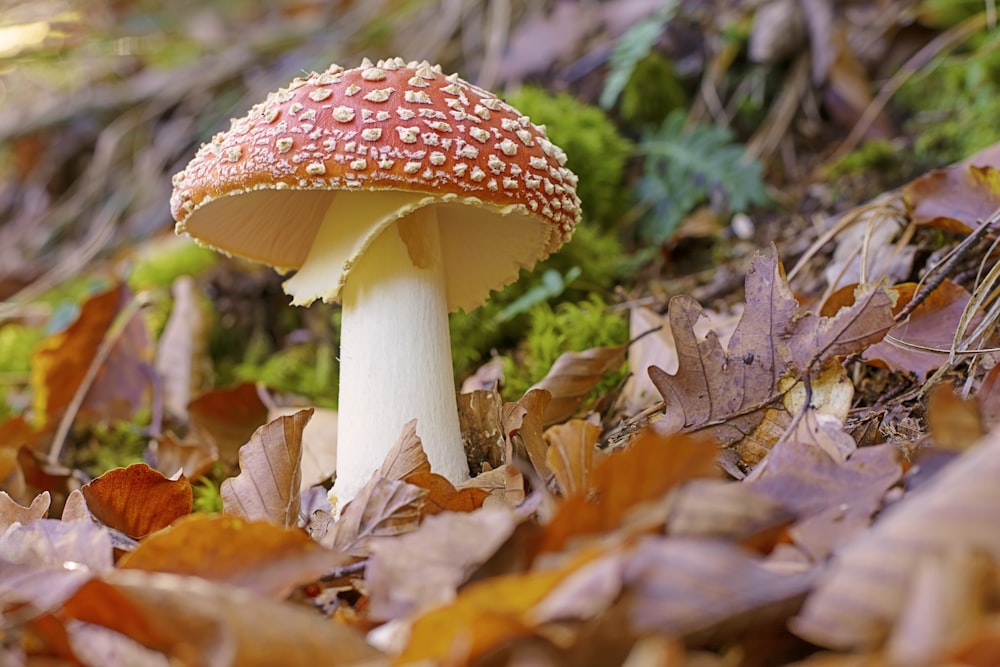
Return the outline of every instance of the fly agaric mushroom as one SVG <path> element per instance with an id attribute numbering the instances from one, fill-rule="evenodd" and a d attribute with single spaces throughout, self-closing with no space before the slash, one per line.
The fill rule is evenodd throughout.
<path id="1" fill-rule="evenodd" d="M 332 494 L 341 504 L 352 498 L 378 467 L 408 421 L 414 418 L 432 469 L 457 483 L 469 473 L 458 421 L 447 316 L 451 310 L 478 308 L 492 290 L 500 288 L 568 241 L 580 215 L 575 175 L 565 167 L 566 154 L 546 138 L 545 131 L 494 95 L 434 66 L 395 58 L 346 70 L 338 66 L 294 80 L 202 146 L 188 166 L 174 177 L 171 207 L 177 230 L 210 247 L 296 273 L 283 284 L 294 305 L 307 305 L 318 299 L 342 303 L 337 477 Z"/>

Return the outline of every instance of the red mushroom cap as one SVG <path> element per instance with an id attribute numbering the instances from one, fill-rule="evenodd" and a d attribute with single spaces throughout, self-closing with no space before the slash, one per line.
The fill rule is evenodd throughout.
<path id="1" fill-rule="evenodd" d="M 531 266 L 567 241 L 580 217 L 575 175 L 565 167 L 566 154 L 547 139 L 544 130 L 491 93 L 426 63 L 406 62 L 397 58 L 346 70 L 337 66 L 295 81 L 277 92 L 203 146 L 186 168 L 175 176 L 171 207 L 179 231 L 218 249 L 285 269 L 300 267 L 328 208 L 344 206 L 344 218 L 372 214 L 372 228 L 349 223 L 342 260 L 344 276 L 366 246 L 386 225 L 420 206 L 437 205 L 446 264 L 458 267 L 460 274 L 476 271 L 483 279 L 449 289 L 450 307 L 476 307 L 489 292 L 516 278 L 518 269 Z M 408 193 L 388 216 L 382 204 L 361 203 L 360 196 L 373 197 L 376 190 Z M 532 237 L 530 244 L 516 234 L 508 244 L 508 226 Z"/>

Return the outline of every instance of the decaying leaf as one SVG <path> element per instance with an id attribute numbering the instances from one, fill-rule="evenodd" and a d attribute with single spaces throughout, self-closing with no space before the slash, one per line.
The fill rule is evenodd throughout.
<path id="1" fill-rule="evenodd" d="M 546 462 L 548 446 L 544 437 L 544 416 L 547 412 L 552 398 L 550 393 L 544 389 L 532 388 L 513 404 L 508 403 L 504 407 L 503 424 L 514 451 L 521 457 L 528 460 L 541 480 L 546 481 L 552 476 Z"/>
<path id="2" fill-rule="evenodd" d="M 1000 532 L 996 531 L 995 518 L 1000 508 L 1000 487 L 996 483 L 1000 470 L 1000 436 L 993 435 L 960 456 L 936 476 L 887 510 L 871 529 L 840 549 L 792 627 L 797 634 L 821 646 L 860 649 L 901 642 L 899 634 L 909 627 L 902 620 L 921 589 L 923 578 L 962 582 L 961 573 L 954 570 L 954 563 L 968 563 L 968 557 L 978 552 L 997 560 L 1000 556 Z M 937 649 L 943 649 L 958 637 L 939 637 Z"/>
<path id="3" fill-rule="evenodd" d="M 211 362 L 208 349 L 209 327 L 203 306 L 199 303 L 200 295 L 194 278 L 188 275 L 182 275 L 175 280 L 171 290 L 173 303 L 170 315 L 158 342 L 155 367 L 162 381 L 163 400 L 165 409 L 183 422 L 187 422 L 187 408 L 192 396 L 208 386 L 211 375 Z"/>
<path id="4" fill-rule="evenodd" d="M 548 468 L 552 470 L 561 493 L 565 497 L 587 494 L 591 488 L 590 479 L 593 472 L 597 442 L 602 430 L 600 425 L 580 419 L 574 419 L 562 424 L 558 424 L 547 429 L 545 437 L 549 444 L 546 462 Z"/>
<path id="5" fill-rule="evenodd" d="M 171 481 L 142 462 L 128 467 L 110 470 L 81 488 L 91 514 L 104 524 L 129 536 L 138 539 L 167 526 L 180 517 L 192 513 L 193 497 L 190 483 L 184 477 Z"/>
<path id="6" fill-rule="evenodd" d="M 225 513 L 250 520 L 265 519 L 282 526 L 296 526 L 299 521 L 302 439 L 303 430 L 313 414 L 310 408 L 290 416 L 280 417 L 258 429 L 239 453 L 240 473 L 237 477 L 225 480 L 219 488 Z"/>
<path id="7" fill-rule="evenodd" d="M 0 552 L 3 560 L 12 563 L 29 563 L 62 566 L 66 563 L 75 563 L 74 567 L 86 568 L 97 573 L 108 571 L 113 567 L 112 541 L 109 531 L 89 520 L 75 521 L 62 521 L 50 519 L 38 519 L 26 525 L 12 526 L 0 535 Z"/>
<path id="8" fill-rule="evenodd" d="M 283 527 L 263 520 L 249 521 L 229 516 L 192 515 L 178 520 L 174 525 L 143 540 L 136 549 L 124 555 L 118 562 L 119 567 L 200 577 L 241 587 L 260 595 L 283 598 L 297 585 L 309 582 L 347 561 L 345 557 L 321 547 L 302 530 Z"/>
<path id="9" fill-rule="evenodd" d="M 159 436 L 150 444 L 147 459 L 151 466 L 168 477 L 172 477 L 178 474 L 183 474 L 188 480 L 196 480 L 205 474 L 218 458 L 218 453 L 214 445 L 201 441 L 182 441 L 171 433 L 167 432 Z"/>
<path id="10" fill-rule="evenodd" d="M 711 537 L 741 540 L 765 529 L 785 523 L 792 518 L 791 513 L 779 502 L 753 489 L 751 485 L 713 479 L 696 479 L 689 482 L 671 494 L 667 527 L 667 534 L 689 537 Z"/>
<path id="11" fill-rule="evenodd" d="M 375 620 L 387 620 L 399 617 L 414 610 L 452 602 L 458 588 L 478 566 L 485 562 L 510 535 L 518 521 L 506 507 L 493 507 L 466 513 L 450 513 L 429 517 L 413 532 L 391 539 L 374 539 L 371 543 L 372 554 L 366 569 L 366 585 L 370 598 L 369 617 Z"/>
<path id="12" fill-rule="evenodd" d="M 331 478 L 336 469 L 337 434 L 338 430 L 338 414 L 336 410 L 314 407 L 312 416 L 303 429 L 301 441 L 302 450 L 300 467 L 301 471 L 300 492 Z M 280 407 L 269 410 L 269 421 L 282 416 L 292 416 L 300 409 L 288 407 Z"/>

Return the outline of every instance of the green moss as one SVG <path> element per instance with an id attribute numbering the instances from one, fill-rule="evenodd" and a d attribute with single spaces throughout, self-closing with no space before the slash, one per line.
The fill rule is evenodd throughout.
<path id="1" fill-rule="evenodd" d="M 891 142 L 886 140 L 872 140 L 866 142 L 837 162 L 829 167 L 827 175 L 832 178 L 863 174 L 874 171 L 882 173 L 899 171 L 903 156 L 900 149 Z"/>
<path id="2" fill-rule="evenodd" d="M 526 86 L 507 96 L 508 101 L 537 124 L 545 124 L 550 139 L 564 150 L 568 156 L 567 165 L 579 178 L 577 192 L 581 199 L 585 222 L 607 228 L 613 226 L 628 207 L 627 189 L 622 186 L 626 162 L 632 151 L 632 144 L 621 135 L 602 109 L 584 104 L 567 94 L 553 95 L 537 87 Z"/>
<path id="3" fill-rule="evenodd" d="M 192 485 L 193 497 L 193 509 L 195 512 L 208 514 L 221 513 L 223 509 L 223 505 L 221 496 L 220 483 L 216 480 L 214 475 L 210 474 L 203 477 Z"/>
<path id="4" fill-rule="evenodd" d="M 638 126 L 659 125 L 672 110 L 687 107 L 687 95 L 675 71 L 672 63 L 658 54 L 653 53 L 638 62 L 621 95 L 618 113 L 625 122 Z"/>
<path id="5" fill-rule="evenodd" d="M 198 276 L 218 261 L 218 254 L 210 249 L 200 246 L 185 239 L 178 239 L 178 241 L 154 245 L 137 259 L 128 279 L 129 286 L 135 291 L 156 288 L 168 289 L 179 276 L 184 275 Z"/>
<path id="6" fill-rule="evenodd" d="M 33 349 L 46 336 L 43 327 L 34 327 L 13 323 L 0 326 L 0 394 L 3 398 L 0 402 L 0 421 L 20 411 L 11 404 L 26 405 L 30 372 L 30 360 Z"/>
<path id="7" fill-rule="evenodd" d="M 628 324 L 624 314 L 611 311 L 599 295 L 591 294 L 587 299 L 577 303 L 565 302 L 553 308 L 547 304 L 540 304 L 530 311 L 530 329 L 516 355 L 504 357 L 504 370 L 506 382 L 503 393 L 508 400 L 515 400 L 546 374 L 559 356 L 567 351 L 582 351 L 590 348 L 617 345 L 628 342 Z M 621 379 L 619 373 L 602 381 L 601 391 Z"/>
<path id="8" fill-rule="evenodd" d="M 88 475 L 96 477 L 111 469 L 122 467 L 143 461 L 143 456 L 148 444 L 148 437 L 145 424 L 148 420 L 148 414 L 145 419 L 140 417 L 133 422 L 121 421 L 98 423 L 88 426 L 80 444 L 74 452 L 75 466 L 83 469 Z"/>
<path id="9" fill-rule="evenodd" d="M 966 157 L 1000 140 L 1000 126 L 996 122 L 1000 110 L 1000 36 L 984 33 L 970 40 L 966 52 L 938 60 L 907 82 L 897 94 L 896 100 L 913 113 L 904 126 L 906 132 L 915 137 L 913 150 L 916 160 L 925 168 L 940 166 Z"/>
<path id="10" fill-rule="evenodd" d="M 258 337 L 247 347 L 245 359 L 234 368 L 235 379 L 245 381 L 260 382 L 275 390 L 306 396 L 325 407 L 335 407 L 339 377 L 334 348 L 328 341 L 312 342 L 293 345 L 274 351 Z"/>

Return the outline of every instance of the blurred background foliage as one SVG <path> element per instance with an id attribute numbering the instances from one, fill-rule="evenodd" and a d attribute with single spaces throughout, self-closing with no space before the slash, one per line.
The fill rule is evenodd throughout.
<path id="1" fill-rule="evenodd" d="M 337 306 L 291 309 L 273 273 L 172 239 L 169 211 L 170 175 L 182 168 L 198 146 L 261 98 L 303 72 L 393 55 L 430 60 L 502 95 L 537 123 L 544 123 L 579 177 L 584 218 L 571 244 L 475 311 L 452 316 L 455 375 L 461 379 L 494 356 L 502 357 L 507 396 L 515 398 L 543 375 L 560 352 L 627 341 L 627 305 L 639 302 L 662 309 L 671 293 L 684 288 L 717 299 L 725 276 L 715 267 L 730 265 L 737 285 L 746 256 L 773 239 L 799 249 L 816 233 L 806 220 L 818 207 L 833 211 L 900 183 L 925 169 L 958 159 L 998 139 L 998 39 L 982 2 L 822 2 L 826 24 L 804 12 L 799 0 L 682 2 L 651 0 L 394 0 L 284 1 L 6 0 L 0 23 L 0 418 L 23 413 L 31 406 L 30 355 L 41 339 L 69 325 L 84 298 L 122 280 L 144 297 L 143 315 L 156 341 L 167 326 L 178 276 L 193 276 L 206 325 L 190 335 L 203 337 L 211 368 L 204 382 L 219 386 L 252 380 L 329 407 L 336 405 Z M 667 289 L 667 280 L 686 274 L 701 276 Z M 884 105 L 874 106 L 889 84 L 894 86 Z M 734 228 L 735 213 L 753 224 Z"/>

